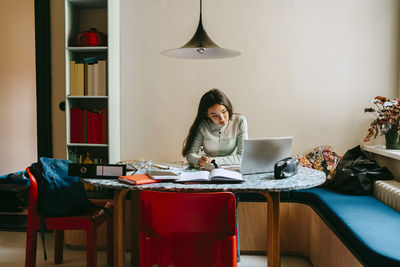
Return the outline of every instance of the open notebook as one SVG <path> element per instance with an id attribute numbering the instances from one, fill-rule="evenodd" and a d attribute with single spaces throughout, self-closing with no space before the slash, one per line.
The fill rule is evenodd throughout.
<path id="1" fill-rule="evenodd" d="M 177 182 L 240 182 L 244 181 L 241 173 L 234 171 L 227 170 L 225 169 L 218 168 L 211 171 L 203 171 L 185 172 L 181 172 L 181 173 L 179 177 L 176 181 Z"/>

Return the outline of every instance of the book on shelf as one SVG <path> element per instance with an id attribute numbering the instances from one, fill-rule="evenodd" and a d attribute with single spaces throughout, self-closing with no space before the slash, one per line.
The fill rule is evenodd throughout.
<path id="1" fill-rule="evenodd" d="M 98 95 L 101 96 L 106 96 L 107 94 L 107 72 L 106 61 L 104 60 L 99 60 L 98 63 Z"/>
<path id="2" fill-rule="evenodd" d="M 101 143 L 104 144 L 108 144 L 108 110 L 104 108 L 102 110 L 102 138 Z"/>
<path id="3" fill-rule="evenodd" d="M 88 93 L 88 83 L 89 79 L 88 74 L 89 74 L 88 72 L 88 68 L 89 64 L 88 63 L 84 63 L 84 91 L 83 95 L 86 96 L 90 95 Z"/>
<path id="4" fill-rule="evenodd" d="M 87 143 L 88 141 L 88 111 L 86 110 L 81 110 L 82 112 L 82 143 Z"/>
<path id="5" fill-rule="evenodd" d="M 93 122 L 92 123 L 93 127 L 95 130 L 94 143 L 98 144 L 102 144 L 102 139 L 103 139 L 102 135 L 103 133 L 102 128 L 103 118 L 103 114 L 100 112 L 93 112 L 92 114 L 92 118 Z"/>
<path id="6" fill-rule="evenodd" d="M 70 96 L 107 96 L 107 60 L 100 60 L 96 63 L 83 63 L 72 60 L 70 62 Z"/>
<path id="7" fill-rule="evenodd" d="M 83 143 L 83 123 L 82 110 L 78 108 L 71 108 L 70 111 L 70 142 L 73 143 Z"/>
<path id="8" fill-rule="evenodd" d="M 80 143 L 103 144 L 108 144 L 108 112 L 106 108 L 104 108 L 101 110 L 86 110 L 78 108 L 70 108 L 70 143 Z"/>
<path id="9" fill-rule="evenodd" d="M 95 64 L 89 64 L 88 67 L 88 76 L 87 74 L 88 79 L 87 83 L 88 85 L 87 95 L 90 96 L 94 96 L 94 68 Z"/>
<path id="10" fill-rule="evenodd" d="M 90 126 L 89 128 L 88 126 L 88 143 L 98 144 L 102 144 L 103 142 L 103 135 L 102 137 L 103 132 L 103 128 L 102 124 L 104 123 L 103 120 L 103 114 L 102 112 L 94 111 L 88 111 L 88 122 Z"/>
<path id="11" fill-rule="evenodd" d="M 118 177 L 118 181 L 124 183 L 135 185 L 147 184 L 159 182 L 156 180 L 152 179 L 149 175 L 145 174 L 132 174 L 134 175 L 120 176 Z"/>
<path id="12" fill-rule="evenodd" d="M 95 135 L 97 134 L 94 125 L 94 113 L 90 111 L 87 111 L 87 143 L 95 143 L 96 139 Z"/>
<path id="13" fill-rule="evenodd" d="M 70 61 L 70 95 L 73 96 L 76 94 L 75 89 L 76 91 L 75 86 L 75 61 Z"/>
<path id="14" fill-rule="evenodd" d="M 243 177 L 241 173 L 234 171 L 227 170 L 225 169 L 217 168 L 211 171 L 195 171 L 187 172 L 183 171 L 180 175 L 176 182 L 244 182 Z"/>
<path id="15" fill-rule="evenodd" d="M 84 64 L 82 63 L 75 63 L 75 94 L 73 95 L 80 96 L 84 96 L 85 81 L 85 77 Z"/>
<path id="16" fill-rule="evenodd" d="M 95 96 L 99 95 L 99 70 L 98 66 L 99 67 L 98 63 L 97 63 L 93 65 L 93 75 L 94 75 L 93 79 L 94 83 L 93 88 L 93 95 Z"/>

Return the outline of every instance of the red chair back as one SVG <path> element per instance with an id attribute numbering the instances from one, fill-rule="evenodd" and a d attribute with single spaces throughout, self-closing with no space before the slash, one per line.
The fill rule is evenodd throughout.
<path id="1" fill-rule="evenodd" d="M 29 200 L 28 213 L 28 217 L 27 225 L 32 227 L 32 225 L 39 224 L 39 216 L 37 211 L 38 193 L 38 185 L 36 180 L 29 168 L 25 168 L 29 176 L 30 182 Z"/>
<path id="2" fill-rule="evenodd" d="M 234 195 L 228 192 L 210 193 L 183 193 L 142 191 L 140 198 L 140 244 L 141 248 L 140 265 L 145 266 L 157 265 L 162 266 L 236 266 L 236 208 Z"/>

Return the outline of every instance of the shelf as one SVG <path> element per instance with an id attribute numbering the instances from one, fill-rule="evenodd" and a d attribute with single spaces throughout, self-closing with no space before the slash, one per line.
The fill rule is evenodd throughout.
<path id="1" fill-rule="evenodd" d="M 73 47 L 69 46 L 68 48 L 67 46 L 67 50 L 74 52 L 107 52 L 108 49 L 107 46 L 102 46 L 84 47 Z"/>
<path id="2" fill-rule="evenodd" d="M 90 110 L 91 109 L 96 109 L 100 110 L 109 108 L 108 107 L 108 96 L 67 96 L 68 103 L 68 107 L 71 108 L 78 108 Z"/>
<path id="3" fill-rule="evenodd" d="M 80 147 L 106 147 L 104 148 L 108 147 L 108 144 L 98 144 L 82 143 L 68 143 L 67 146 Z"/>
<path id="4" fill-rule="evenodd" d="M 391 158 L 398 160 L 400 160 L 400 150 L 391 149 L 387 149 L 386 150 L 385 145 L 363 145 L 362 148 L 365 152 L 366 151 L 373 153 Z"/>
<path id="5" fill-rule="evenodd" d="M 79 0 L 68 0 L 68 2 L 69 2 L 80 8 L 106 8 L 107 6 L 107 0 L 83 0 L 85 1 Z"/>
<path id="6" fill-rule="evenodd" d="M 107 96 L 73 96 L 67 95 L 69 96 L 65 96 L 69 99 L 93 99 L 91 98 L 96 99 L 106 99 L 109 97 Z"/>

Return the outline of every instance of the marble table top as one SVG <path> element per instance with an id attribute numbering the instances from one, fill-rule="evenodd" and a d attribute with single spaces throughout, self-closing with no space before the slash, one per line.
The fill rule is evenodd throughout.
<path id="1" fill-rule="evenodd" d="M 242 192 L 277 192 L 290 190 L 303 189 L 314 187 L 323 184 L 326 179 L 325 173 L 311 168 L 299 167 L 298 175 L 283 179 L 274 179 L 273 173 L 267 173 L 244 175 L 244 182 L 238 183 L 198 183 L 186 184 L 170 182 L 164 182 L 141 185 L 131 185 L 120 182 L 116 179 L 105 179 L 81 178 L 82 182 L 103 188 L 122 190 L 142 190 L 165 191 L 180 191 L 184 192 L 207 191 L 219 191 Z"/>

